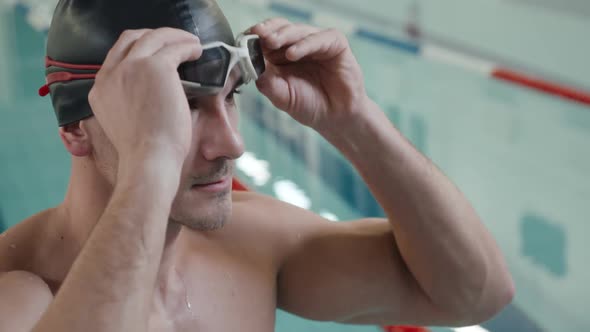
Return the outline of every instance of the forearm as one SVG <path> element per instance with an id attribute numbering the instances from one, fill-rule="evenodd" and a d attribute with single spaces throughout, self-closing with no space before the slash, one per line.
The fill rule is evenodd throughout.
<path id="1" fill-rule="evenodd" d="M 338 131 L 322 132 L 323 136 L 338 148 L 355 166 L 386 213 L 393 229 L 399 251 L 413 276 L 434 305 L 453 312 L 476 311 L 485 315 L 489 308 L 496 308 L 510 296 L 512 282 L 502 256 L 493 239 L 482 223 L 471 205 L 457 188 L 425 157 L 415 150 L 411 144 L 398 132 L 376 104 L 368 102 L 364 115 L 337 127 Z"/>
<path id="2" fill-rule="evenodd" d="M 33 331 L 145 331 L 150 301 L 163 248 L 169 210 L 178 184 L 178 176 L 163 176 L 164 172 L 159 167 L 142 165 L 142 168 L 121 166 L 118 176 L 119 179 L 111 199 L 104 212 L 72 267 L 53 302 Z"/>

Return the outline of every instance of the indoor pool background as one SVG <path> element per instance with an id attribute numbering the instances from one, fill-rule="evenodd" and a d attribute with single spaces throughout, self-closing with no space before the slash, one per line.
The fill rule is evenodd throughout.
<path id="1" fill-rule="evenodd" d="M 481 326 L 490 331 L 590 331 L 588 312 L 590 269 L 587 264 L 590 245 L 587 240 L 590 194 L 590 107 L 489 78 L 460 66 L 426 60 L 371 38 L 349 33 L 350 43 L 364 70 L 368 91 L 402 132 L 449 176 L 471 200 L 503 250 L 516 283 L 517 293 L 513 303 L 495 319 Z M 473 0 L 421 1 L 418 12 L 413 1 L 371 0 L 363 3 L 350 0 L 286 1 L 278 3 L 256 0 L 245 1 L 219 0 L 236 33 L 264 18 L 280 15 L 297 21 L 330 22 L 349 32 L 357 25 L 404 39 L 397 27 L 411 16 L 421 25 L 430 41 L 588 90 L 590 86 L 590 43 L 586 42 L 590 29 L 590 11 L 584 2 Z M 69 158 L 59 140 L 49 100 L 38 97 L 37 90 L 43 83 L 44 30 L 42 18 L 49 12 L 33 0 L 16 7 L 4 0 L 0 4 L 0 230 L 36 212 L 59 203 L 65 191 L 69 169 Z M 329 218 L 343 220 L 383 214 L 350 165 L 332 148 L 311 131 L 296 124 L 286 116 L 277 112 L 250 87 L 240 98 L 242 117 L 241 127 L 248 152 L 238 161 L 239 177 L 252 188 L 317 212 Z M 363 327 L 306 321 L 279 311 L 276 331 L 378 331 L 378 327 Z"/>

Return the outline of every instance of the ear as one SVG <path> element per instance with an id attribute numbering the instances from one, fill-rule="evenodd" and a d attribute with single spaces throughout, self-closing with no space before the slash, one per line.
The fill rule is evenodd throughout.
<path id="1" fill-rule="evenodd" d="M 90 138 L 86 126 L 82 125 L 81 122 L 77 122 L 59 128 L 59 134 L 61 138 L 64 145 L 71 155 L 78 157 L 84 157 L 89 155 L 91 151 L 91 147 Z"/>

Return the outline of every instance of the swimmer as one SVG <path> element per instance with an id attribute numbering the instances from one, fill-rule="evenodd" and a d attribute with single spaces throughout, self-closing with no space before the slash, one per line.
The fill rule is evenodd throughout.
<path id="1" fill-rule="evenodd" d="M 230 331 L 273 332 L 276 308 L 313 320 L 372 325 L 400 324 L 451 326 L 472 325 L 491 318 L 511 301 L 515 289 L 501 251 L 466 198 L 428 159 L 412 147 L 365 92 L 364 77 L 344 35 L 336 30 L 292 23 L 283 18 L 272 18 L 254 25 L 236 39 L 215 0 L 61 0 L 56 9 L 47 40 L 47 85 L 42 92 L 50 92 L 62 142 L 72 157 L 70 182 L 62 203 L 18 223 L 0 237 L 0 331 L 187 331 L 210 332 Z M 238 128 L 235 92 L 245 83 L 251 83 L 279 109 L 323 136 L 353 164 L 365 181 L 388 217 L 333 223 L 313 213 L 255 192 L 231 192 L 234 162 L 245 150 Z"/>

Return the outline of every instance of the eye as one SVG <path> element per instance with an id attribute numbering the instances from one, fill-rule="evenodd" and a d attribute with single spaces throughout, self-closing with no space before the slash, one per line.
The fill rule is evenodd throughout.
<path id="1" fill-rule="evenodd" d="M 197 98 L 189 98 L 188 101 L 189 107 L 191 111 L 196 111 L 199 107 L 199 102 Z"/>
<path id="2" fill-rule="evenodd" d="M 240 90 L 236 88 L 229 93 L 226 98 L 226 102 L 231 103 L 229 104 L 234 104 L 235 100 L 234 101 L 235 94 L 241 94 L 241 90 Z"/>

